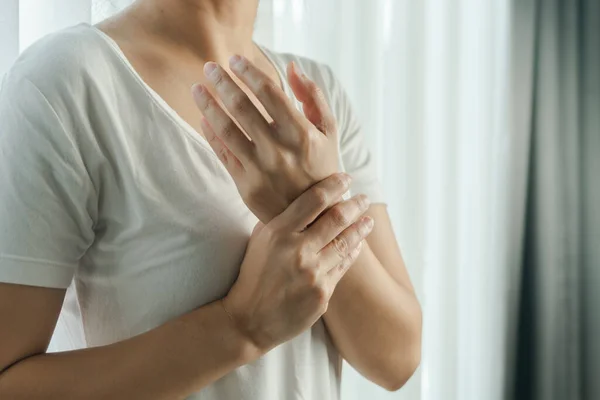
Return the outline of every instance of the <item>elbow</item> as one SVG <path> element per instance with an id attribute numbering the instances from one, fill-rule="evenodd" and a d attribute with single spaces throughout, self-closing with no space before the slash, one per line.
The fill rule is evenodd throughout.
<path id="1" fill-rule="evenodd" d="M 409 380 L 412 377 L 419 366 L 421 361 L 420 345 L 418 349 L 411 350 L 407 353 L 403 354 L 403 359 L 401 365 L 397 366 L 394 370 L 389 372 L 387 378 L 379 385 L 391 392 L 395 392 L 402 388 Z"/>
<path id="2" fill-rule="evenodd" d="M 422 318 L 420 306 L 417 306 L 412 328 L 410 334 L 403 336 L 402 345 L 398 346 L 398 350 L 389 353 L 385 377 L 380 384 L 383 388 L 391 392 L 397 391 L 404 386 L 413 375 L 418 368 L 421 362 L 422 328 Z"/>

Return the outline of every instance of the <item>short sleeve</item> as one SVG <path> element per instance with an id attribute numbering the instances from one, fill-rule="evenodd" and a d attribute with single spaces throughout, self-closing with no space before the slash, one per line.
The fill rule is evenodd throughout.
<path id="1" fill-rule="evenodd" d="M 323 78 L 329 81 L 326 85 L 331 105 L 338 124 L 339 140 L 341 159 L 344 170 L 353 177 L 350 189 L 351 195 L 362 194 L 367 194 L 372 204 L 385 202 L 382 188 L 377 176 L 374 159 L 366 143 L 361 125 L 352 107 L 349 97 L 341 84 L 329 67 L 325 67 L 327 72 Z"/>
<path id="2" fill-rule="evenodd" d="M 93 241 L 94 210 L 97 203 L 94 188 L 85 169 L 82 157 L 76 146 L 76 137 L 65 131 L 59 117 L 45 96 L 28 79 L 6 79 L 0 93 L 0 282 L 56 288 L 68 288 L 80 259 Z"/>

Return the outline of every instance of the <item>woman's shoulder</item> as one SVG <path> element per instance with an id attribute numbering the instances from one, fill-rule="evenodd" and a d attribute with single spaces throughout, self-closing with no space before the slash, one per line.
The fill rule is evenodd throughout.
<path id="1" fill-rule="evenodd" d="M 87 80 L 94 75 L 94 71 L 99 69 L 103 60 L 102 44 L 91 26 L 86 24 L 80 24 L 50 34 L 42 38 L 33 44 L 22 53 L 4 77 L 2 88 L 19 87 L 26 81 L 33 85 L 41 92 L 49 97 L 54 93 L 72 93 Z"/>

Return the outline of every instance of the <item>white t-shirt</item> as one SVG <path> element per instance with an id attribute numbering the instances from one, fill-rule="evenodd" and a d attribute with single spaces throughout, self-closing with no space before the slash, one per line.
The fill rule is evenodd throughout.
<path id="1" fill-rule="evenodd" d="M 230 176 L 204 139 L 168 106 L 137 74 L 113 40 L 90 25 L 82 24 L 45 37 L 23 54 L 5 78 L 0 94 L 0 282 L 69 289 L 58 324 L 71 349 L 110 344 L 137 335 L 226 295 L 237 276 L 248 238 L 257 220 L 243 203 Z M 321 320 L 310 329 L 252 363 L 237 369 L 190 398 L 200 400 L 339 399 L 341 360 Z M 265 51 L 283 79 L 284 65 L 293 60 L 322 87 L 339 123 L 341 156 L 345 169 L 354 177 L 350 192 L 367 194 L 374 203 L 383 202 L 372 159 L 362 141 L 362 133 L 345 94 L 329 68 L 308 59 Z"/>

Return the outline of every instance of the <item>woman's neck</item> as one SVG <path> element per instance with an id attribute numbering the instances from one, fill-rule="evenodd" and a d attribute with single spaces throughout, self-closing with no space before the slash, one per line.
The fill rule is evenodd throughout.
<path id="1" fill-rule="evenodd" d="M 233 54 L 240 54 L 252 58 L 256 50 L 252 40 L 253 29 L 259 0 L 138 0 L 129 11 L 140 21 L 147 32 L 178 46 L 183 47 L 205 60 L 225 60 Z"/>

